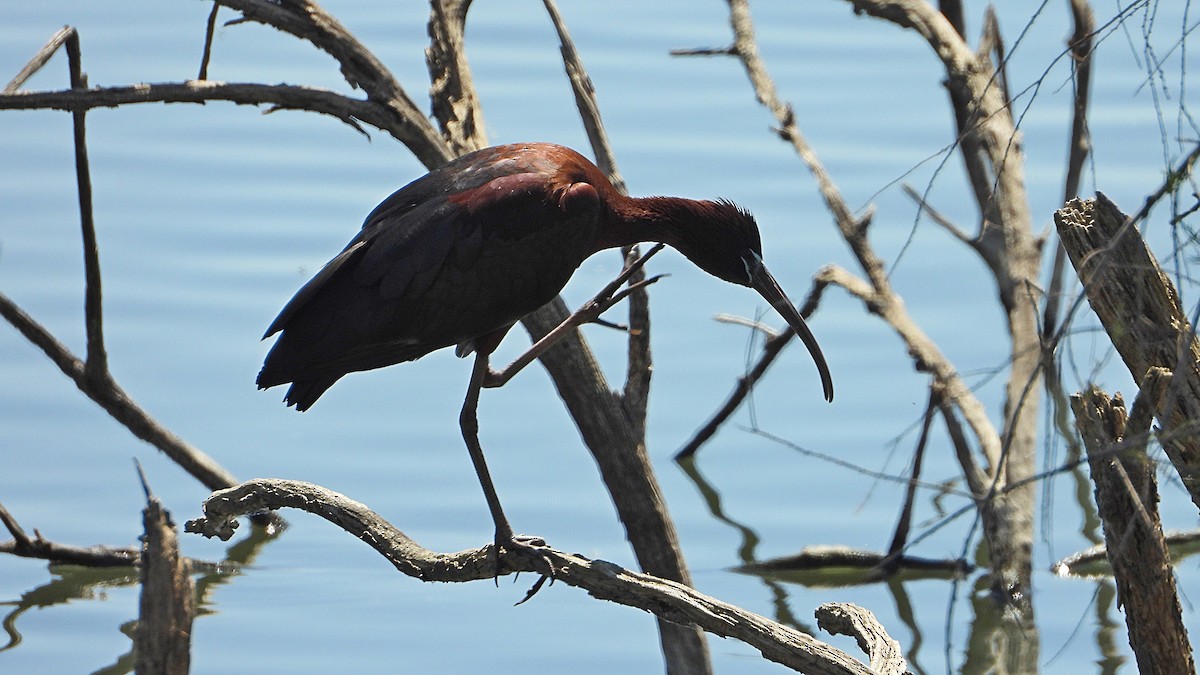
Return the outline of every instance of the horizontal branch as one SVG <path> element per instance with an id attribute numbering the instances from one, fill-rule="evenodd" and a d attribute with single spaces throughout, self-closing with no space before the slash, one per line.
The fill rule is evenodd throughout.
<path id="1" fill-rule="evenodd" d="M 0 541 L 0 552 L 28 558 L 42 559 L 57 563 L 82 565 L 93 567 L 118 567 L 135 565 L 140 560 L 140 548 L 121 548 L 97 546 L 87 547 L 59 544 L 45 539 L 35 529 L 35 534 L 32 538 L 27 535 L 13 516 L 0 503 L 0 521 L 14 538 L 10 541 Z"/>
<path id="2" fill-rule="evenodd" d="M 22 110 L 47 109 L 78 111 L 140 103 L 206 103 L 212 101 L 226 101 L 242 105 L 270 105 L 269 113 L 279 109 L 303 110 L 332 116 L 363 132 L 359 120 L 385 131 L 403 142 L 417 132 L 412 125 L 398 119 L 385 107 L 370 101 L 353 98 L 327 89 L 298 85 L 218 82 L 206 80 L 190 80 L 185 82 L 147 83 L 110 87 L 99 87 L 82 90 L 13 91 L 0 94 L 0 109 Z"/>
<path id="3" fill-rule="evenodd" d="M 608 562 L 545 548 L 541 552 L 553 563 L 557 582 L 586 590 L 591 596 L 648 611 L 665 620 L 686 625 L 693 624 L 716 635 L 738 639 L 759 650 L 767 658 L 804 673 L 846 673 L 865 674 L 872 671 L 847 654 L 794 629 L 703 594 L 683 584 L 628 570 Z M 203 505 L 205 516 L 188 522 L 185 531 L 228 539 L 238 524 L 237 517 L 268 509 L 295 508 L 320 516 L 372 546 L 401 572 L 424 581 L 459 582 L 494 579 L 496 572 L 496 553 L 492 545 L 455 553 L 440 553 L 425 549 L 364 505 L 336 492 L 306 482 L 272 479 L 256 479 L 211 495 Z M 527 558 L 500 551 L 505 572 L 536 572 Z"/>

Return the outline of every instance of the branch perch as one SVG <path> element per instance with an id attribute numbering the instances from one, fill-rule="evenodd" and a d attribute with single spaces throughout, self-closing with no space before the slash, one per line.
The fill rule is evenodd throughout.
<path id="1" fill-rule="evenodd" d="M 845 653 L 796 630 L 698 592 L 683 584 L 628 570 L 611 563 L 546 548 L 545 553 L 556 569 L 556 582 L 583 589 L 596 598 L 648 611 L 663 619 L 685 625 L 694 624 L 715 635 L 735 638 L 761 651 L 766 658 L 804 673 L 867 675 L 871 670 Z M 268 509 L 295 508 L 320 516 L 367 543 L 405 574 L 424 581 L 459 582 L 494 579 L 496 559 L 491 545 L 454 553 L 441 553 L 425 549 L 363 504 L 319 486 L 298 481 L 271 479 L 256 479 L 211 495 L 203 504 L 205 516 L 188 522 L 185 531 L 228 539 L 238 525 L 236 518 Z M 535 572 L 527 559 L 501 552 L 501 570 Z M 876 622 L 871 631 L 881 631 Z"/>

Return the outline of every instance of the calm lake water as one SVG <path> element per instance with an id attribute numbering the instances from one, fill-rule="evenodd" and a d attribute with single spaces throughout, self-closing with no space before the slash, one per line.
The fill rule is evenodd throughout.
<path id="1" fill-rule="evenodd" d="M 303 416 L 279 404 L 282 391 L 258 392 L 253 379 L 269 346 L 258 337 L 290 295 L 352 236 L 375 202 L 424 171 L 403 147 L 378 132 L 370 140 L 332 119 L 219 104 L 102 109 L 87 116 L 111 369 L 126 391 L 159 420 L 243 478 L 270 476 L 313 481 L 363 501 L 429 548 L 450 551 L 484 544 L 493 531 L 456 425 L 470 364 L 445 350 L 413 364 L 348 377 Z M 315 517 L 285 512 L 290 527 L 235 577 L 211 588 L 194 629 L 194 672 L 512 672 L 520 667 L 584 673 L 655 672 L 662 667 L 652 617 L 558 585 L 516 609 L 527 583 L 428 585 L 399 575 L 371 550 Z M 915 213 L 899 182 L 930 189 L 930 201 L 969 231 L 976 218 L 954 155 L 943 163 L 952 128 L 937 62 L 916 35 L 853 14 L 846 2 L 759 3 L 754 8 L 763 56 L 811 142 L 854 207 L 875 206 L 874 245 L 896 265 L 893 278 L 910 311 L 975 385 L 997 418 L 1006 343 L 993 288 L 979 259 Z M 672 48 L 724 46 L 730 38 L 724 2 L 564 2 L 560 5 L 596 86 L 619 163 L 632 193 L 729 198 L 753 210 L 764 232 L 765 260 L 796 299 L 822 264 L 854 266 L 802 164 L 775 136 L 734 60 L 670 58 Z M 826 405 L 807 353 L 791 348 L 744 410 L 701 453 L 697 468 L 720 494 L 727 516 L 756 532 L 760 560 L 815 544 L 886 548 L 903 489 L 796 452 L 747 430 L 751 426 L 873 470 L 903 473 L 927 393 L 897 337 L 844 293 L 832 292 L 811 322 L 838 382 L 837 401 Z M 914 618 L 887 586 L 777 587 L 736 572 L 740 531 L 710 516 L 700 492 L 670 457 L 725 396 L 757 348 L 747 329 L 712 322 L 713 314 L 759 315 L 765 309 L 753 294 L 705 276 L 669 252 L 652 264 L 671 276 L 653 288 L 655 367 L 648 445 L 699 590 L 754 611 L 812 627 L 812 609 L 827 601 L 855 602 L 873 610 L 924 673 L 960 669 L 971 628 L 971 585 L 923 579 L 902 584 Z M 132 458 L 179 522 L 197 516 L 206 490 L 102 413 L 13 329 L 0 328 L 0 500 L 25 528 L 65 544 L 136 544 L 143 501 Z M 518 530 L 542 535 L 558 548 L 633 566 L 633 559 L 588 453 L 540 368 L 531 368 L 502 390 L 485 392 L 480 412 L 483 440 L 504 505 Z M 75 351 L 83 353 L 82 283 L 69 116 L 51 112 L 4 112 L 0 122 L 0 288 Z M 1103 33 L 1094 86 L 1094 159 L 1083 183 L 1135 211 L 1194 128 L 1179 123 L 1181 71 L 1195 73 L 1200 62 L 1176 43 L 1196 20 L 1183 3 L 1154 3 Z M 208 3 L 173 1 L 6 3 L 0 9 L 0 79 L 7 81 L 58 27 L 77 25 L 92 85 L 184 80 L 197 73 Z M 119 665 L 131 646 L 121 628 L 136 616 L 137 588 L 117 575 L 71 592 L 39 561 L 0 558 L 0 602 L 8 619 L 1 672 L 87 672 Z M 478 2 L 466 36 L 492 142 L 543 140 L 587 148 L 541 2 Z M 1050 563 L 1089 544 L 1070 475 L 1042 483 L 1034 596 L 1045 672 L 1134 668 L 1108 582 L 1056 578 Z M 1019 97 L 1033 213 L 1044 228 L 1061 199 L 1070 105 L 1066 3 L 1047 4 L 1031 25 L 1032 3 L 1011 3 L 1000 15 L 1013 55 L 1011 89 Z M 310 46 L 253 24 L 221 29 L 209 73 L 213 80 L 308 83 L 344 91 L 334 62 Z M 325 5 L 388 64 L 416 101 L 425 103 L 426 3 L 343 1 Z M 1069 392 L 1091 377 L 1108 390 L 1132 391 L 1130 379 L 1089 316 L 1082 316 L 1065 375 Z M 740 642 L 710 641 L 718 673 L 782 673 Z M 1197 514 L 1171 471 L 1161 471 L 1164 517 L 1168 528 L 1194 528 Z M 612 253 L 587 262 L 565 293 L 577 305 L 620 269 Z M 963 517 L 924 541 L 912 553 L 934 558 L 960 555 L 972 524 Z M 621 336 L 596 327 L 585 331 L 616 384 L 623 368 Z M 959 477 L 944 437 L 935 438 L 924 474 L 931 483 Z M 926 527 L 963 500 L 923 494 L 916 519 Z M 228 545 L 187 535 L 181 545 L 195 559 L 224 560 Z M 66 88 L 65 58 L 59 55 L 27 88 Z M 1171 258 L 1166 211 L 1146 226 L 1162 260 Z M 1041 464 L 1048 470 L 1063 461 L 1064 443 L 1047 432 Z M 1191 598 L 1200 575 L 1192 558 L 1178 567 L 1181 591 Z M 1162 74 L 1148 85 L 1144 31 L 1148 31 Z M 969 35 L 978 35 L 983 3 L 969 3 Z M 513 333 L 498 360 L 525 347 L 524 334 Z M 1193 637 L 1200 630 L 1193 607 L 1184 604 Z"/>

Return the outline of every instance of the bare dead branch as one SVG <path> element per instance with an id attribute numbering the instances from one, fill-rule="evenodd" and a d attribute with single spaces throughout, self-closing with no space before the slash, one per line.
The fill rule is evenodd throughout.
<path id="1" fill-rule="evenodd" d="M 918 371 L 930 373 L 944 390 L 945 400 L 952 403 L 961 414 L 980 444 L 980 451 L 988 463 L 985 469 L 988 479 L 993 481 L 1001 455 L 999 436 L 980 402 L 962 380 L 953 366 L 936 345 L 909 316 L 902 302 L 878 292 L 866 282 L 838 266 L 827 266 L 818 272 L 817 279 L 842 287 L 865 304 L 867 310 L 883 319 L 904 341 Z"/>
<path id="2" fill-rule="evenodd" d="M 1054 214 L 1061 240 L 1083 284 L 1088 300 L 1135 380 L 1142 381 L 1153 367 L 1164 368 L 1173 373 L 1171 390 L 1158 405 L 1157 413 L 1164 431 L 1184 429 L 1200 416 L 1200 344 L 1180 304 L 1177 292 L 1132 224 L 1135 217 L 1127 216 L 1101 193 L 1095 199 L 1071 201 Z M 1163 446 L 1195 504 L 1200 507 L 1200 434 L 1178 434 Z"/>
<path id="3" fill-rule="evenodd" d="M 901 188 L 931 220 L 940 226 L 961 242 L 973 248 L 978 248 L 979 244 L 977 237 L 969 236 L 954 223 L 928 203 L 926 199 L 910 185 L 904 184 Z"/>
<path id="4" fill-rule="evenodd" d="M 144 534 L 140 570 L 140 585 L 139 618 L 134 636 L 135 672 L 184 674 L 189 673 L 192 625 L 196 610 L 195 588 L 191 577 L 191 564 L 180 554 L 176 529 L 169 513 L 149 491 L 143 476 L 143 484 L 147 492 L 147 504 L 143 512 Z"/>
<path id="5" fill-rule="evenodd" d="M 15 92 L 31 77 L 42 68 L 75 31 L 71 26 L 65 26 L 55 33 L 39 50 L 22 69 L 5 87 L 2 91 L 3 95 Z"/>
<path id="6" fill-rule="evenodd" d="M 690 584 L 690 575 L 645 449 L 645 404 L 641 381 L 649 375 L 649 318 L 642 291 L 631 295 L 630 369 L 636 368 L 635 359 L 642 359 L 647 367 L 631 381 L 629 402 L 613 394 L 579 330 L 573 330 L 540 357 L 595 460 L 643 571 Z M 434 0 L 430 23 L 431 47 L 426 56 L 433 79 L 434 108 L 452 147 L 464 150 L 486 144 L 461 37 L 468 3 L 454 0 Z M 706 644 L 696 630 L 659 621 L 659 630 L 668 671 L 701 675 L 711 671 Z M 567 52 L 570 43 L 566 28 L 552 5 L 548 6 L 564 47 L 564 61 L 579 99 L 583 99 L 580 110 L 590 130 L 599 165 L 615 175 L 615 160 L 596 134 L 602 128 L 593 94 L 578 56 Z M 568 319 L 566 306 L 560 297 L 521 320 L 535 344 Z M 629 281 L 636 286 L 641 280 L 636 277 Z"/>
<path id="7" fill-rule="evenodd" d="M 0 315 L 50 358 L 67 377 L 71 378 L 82 392 L 98 404 L 137 437 L 157 448 L 212 491 L 238 483 L 235 478 L 205 453 L 184 441 L 156 421 L 142 409 L 109 377 L 96 379 L 87 377 L 85 364 L 6 296 L 0 293 Z"/>
<path id="8" fill-rule="evenodd" d="M 0 541 L 0 552 L 23 557 L 48 560 L 52 562 L 99 567 L 133 566 L 140 560 L 140 551 L 136 548 L 122 548 L 98 546 L 90 547 L 82 547 L 60 544 L 44 539 L 40 533 L 35 530 L 35 536 L 31 539 L 21 527 L 16 518 L 0 503 L 0 520 L 14 537 L 11 541 Z"/>
<path id="9" fill-rule="evenodd" d="M 795 335 L 794 331 L 789 326 L 766 340 L 757 361 L 746 374 L 738 378 L 730 395 L 726 400 L 677 452 L 674 457 L 677 462 L 693 456 L 735 412 Z M 813 285 L 798 312 L 806 319 L 814 313 L 827 286 L 825 282 L 815 279 Z"/>
<path id="10" fill-rule="evenodd" d="M 606 311 L 636 291 L 626 287 L 623 291 L 621 287 L 638 275 L 649 259 L 662 250 L 666 246 L 660 243 L 655 245 L 644 255 L 630 261 L 619 275 L 562 322 L 500 371 L 490 371 L 482 383 L 482 387 L 493 388 L 503 386 L 517 373 L 532 362 L 569 332 L 575 331 L 579 326 L 596 321 Z M 658 277 L 640 282 L 644 285 L 657 281 Z"/>
<path id="11" fill-rule="evenodd" d="M 204 45 L 203 46 L 202 55 L 197 77 L 198 80 L 208 80 L 208 67 L 210 62 L 220 4 L 214 1 L 213 6 L 206 22 Z"/>
<path id="12" fill-rule="evenodd" d="M 544 0 L 544 5 L 560 40 L 560 51 L 565 71 L 572 88 L 577 107 L 598 166 L 621 194 L 627 194 L 627 188 L 618 168 L 601 115 L 594 85 L 576 49 L 566 24 L 553 0 Z M 649 301 L 647 292 L 639 291 L 631 295 L 629 301 L 629 325 L 626 376 L 623 392 L 623 403 L 631 420 L 639 424 L 646 418 L 652 369 Z M 639 257 L 638 246 L 624 247 L 622 253 L 627 262 Z M 640 271 L 629 280 L 631 285 L 638 284 L 644 277 L 644 272 Z"/>
<path id="13" fill-rule="evenodd" d="M 470 3 L 457 0 L 433 0 L 428 27 L 431 45 L 426 51 L 426 60 L 431 82 L 430 94 L 434 116 L 437 120 L 453 155 L 457 156 L 486 146 L 487 142 L 480 102 L 476 94 L 464 45 L 465 23 Z"/>
<path id="14" fill-rule="evenodd" d="M 921 429 L 911 462 L 912 468 L 909 481 L 905 489 L 905 495 L 885 561 L 881 566 L 885 574 L 894 574 L 899 568 L 899 558 L 906 547 L 908 542 L 917 488 L 935 414 L 939 406 L 941 395 L 941 389 L 931 382 L 926 408 L 922 417 Z"/>
<path id="15" fill-rule="evenodd" d="M 683 584 L 624 569 L 611 563 L 553 550 L 545 549 L 556 570 L 556 582 L 583 589 L 596 598 L 639 608 L 675 623 L 694 624 L 713 634 L 738 639 L 761 651 L 765 657 L 804 673 L 869 673 L 868 668 L 846 654 L 796 630 L 702 594 Z M 210 496 L 204 503 L 205 516 L 188 522 L 185 530 L 225 539 L 232 535 L 238 517 L 263 509 L 295 508 L 320 516 L 370 545 L 403 573 L 423 581 L 460 582 L 493 579 L 496 561 L 491 545 L 456 553 L 440 553 L 425 549 L 361 503 L 321 487 L 296 481 L 269 479 L 257 479 Z M 505 571 L 534 571 L 530 561 L 501 551 L 502 567 Z"/>
<path id="16" fill-rule="evenodd" d="M 382 130 L 409 146 L 421 137 L 414 135 L 415 127 L 405 120 L 397 120 L 390 110 L 372 101 L 352 98 L 329 90 L 299 85 L 271 85 L 252 83 L 231 83 L 207 80 L 192 80 L 178 83 L 144 83 L 135 85 L 95 88 L 79 91 L 66 90 L 31 92 L 21 91 L 0 95 L 0 110 L 53 109 L 71 111 L 145 103 L 206 103 L 212 101 L 225 101 L 243 105 L 269 105 L 268 113 L 277 110 L 299 110 L 320 113 L 336 118 L 362 133 L 359 121 Z"/>
<path id="17" fill-rule="evenodd" d="M 903 656 L 899 643 L 888 635 L 871 611 L 859 607 L 843 603 L 828 603 L 818 607 L 815 613 L 820 628 L 831 634 L 839 634 L 854 637 L 861 650 L 870 655 L 870 670 L 879 675 L 904 675 L 907 671 L 907 663 Z"/>
<path id="18" fill-rule="evenodd" d="M 956 407 L 947 403 L 944 397 L 939 397 L 938 406 L 957 459 L 968 486 L 971 494 L 976 495 L 986 494 L 988 490 L 987 477 L 986 473 L 979 469 L 965 432 L 957 416 Z M 942 386 L 936 383 L 931 386 Z"/>
<path id="19" fill-rule="evenodd" d="M 1130 642 L 1142 672 L 1181 673 L 1195 670 L 1170 561 L 1157 510 L 1158 494 L 1153 467 L 1144 453 L 1155 399 L 1165 394 L 1169 377 L 1164 369 L 1155 369 L 1134 405 L 1135 417 L 1127 420 L 1124 405 L 1119 396 L 1112 400 L 1095 386 L 1071 398 L 1077 426 L 1087 448 L 1100 514 L 1104 524 L 1107 554 L 1115 576 L 1120 600 L 1125 609 Z M 1130 439 L 1136 446 L 1120 454 L 1102 454 L 1107 447 Z"/>
<path id="20" fill-rule="evenodd" d="M 753 320 L 746 317 L 722 313 L 720 313 L 712 317 L 715 322 L 738 326 L 747 327 L 762 334 L 766 339 L 774 338 L 780 335 L 781 331 L 760 321 Z"/>
<path id="21" fill-rule="evenodd" d="M 242 13 L 246 20 L 262 23 L 307 41 L 329 54 L 339 63 L 340 69 L 349 84 L 365 91 L 368 100 L 384 109 L 390 121 L 379 127 L 387 130 L 404 143 L 425 166 L 433 168 L 449 161 L 453 156 L 446 143 L 424 114 L 412 101 L 387 68 L 339 22 L 312 0 L 293 0 L 283 3 L 266 0 L 217 0 L 223 5 Z"/>
<path id="22" fill-rule="evenodd" d="M 1012 114 L 1006 86 L 1002 45 L 996 23 L 990 20 L 980 50 L 971 50 L 953 23 L 924 0 L 849 0 L 856 11 L 882 18 L 921 34 L 941 62 L 959 127 L 958 145 L 966 164 L 981 212 L 981 227 L 974 247 L 993 274 L 1010 336 L 1010 369 L 1006 383 L 1002 434 L 990 444 L 1001 453 L 987 453 L 990 477 L 996 489 L 989 492 L 981 518 L 992 561 L 993 597 L 1017 602 L 1021 611 L 1013 615 L 1013 638 L 1024 645 L 1004 658 L 1011 663 L 1032 662 L 1033 654 L 1021 655 L 1017 652 L 1037 649 L 1027 591 L 1031 582 L 1034 490 L 1026 481 L 1036 473 L 1037 409 L 1040 392 L 1042 353 L 1038 317 L 1041 247 L 1039 238 L 1034 235 L 1026 190 L 1020 136 Z M 990 59 L 993 52 L 1000 55 L 996 63 Z"/>
<path id="23" fill-rule="evenodd" d="M 871 212 L 855 217 L 818 157 L 799 130 L 792 106 L 779 98 L 776 87 L 759 54 L 752 21 L 747 0 L 728 0 L 734 43 L 728 51 L 741 62 L 753 87 L 756 97 L 775 117 L 779 125 L 776 132 L 784 140 L 790 142 L 817 182 L 819 190 L 839 229 L 844 233 L 864 230 L 870 222 Z M 759 360 L 749 374 L 739 379 L 732 394 L 721 407 L 676 454 L 676 460 L 693 455 L 733 413 L 796 333 L 789 328 L 782 332 L 777 340 L 768 341 Z M 815 311 L 823 285 L 816 284 L 800 314 L 807 318 Z M 675 55 L 695 55 L 690 51 L 675 51 Z M 886 283 L 886 272 L 879 281 Z"/>
<path id="24" fill-rule="evenodd" d="M 1068 42 L 1072 58 L 1074 92 L 1073 105 L 1073 115 L 1066 176 L 1063 195 L 1063 203 L 1078 196 L 1083 168 L 1089 153 L 1091 143 L 1087 125 L 1087 113 L 1089 105 L 1092 64 L 1092 41 L 1094 29 L 1094 16 L 1090 3 L 1085 0 L 1070 0 L 1074 26 L 1073 33 Z M 1044 343 L 1058 331 L 1058 316 L 1063 290 L 1063 273 L 1065 268 L 1066 254 L 1061 243 L 1056 240 L 1055 252 L 1042 320 L 1042 333 Z"/>
<path id="25" fill-rule="evenodd" d="M 602 120 L 594 86 L 576 49 L 567 27 L 553 0 L 542 0 L 558 35 L 563 64 L 574 94 L 577 106 L 599 167 L 622 195 L 627 193 L 624 181 L 616 165 L 615 158 Z"/>
<path id="26" fill-rule="evenodd" d="M 86 142 L 86 110 L 72 110 L 74 151 L 85 275 L 85 322 L 87 357 L 84 369 L 84 378 L 100 384 L 109 378 L 103 328 L 102 297 L 102 285 L 92 205 L 92 192 Z M 68 34 L 65 42 L 72 90 L 81 91 L 87 89 L 87 81 L 82 69 L 80 45 L 78 33 L 72 29 Z"/>
<path id="27" fill-rule="evenodd" d="M 0 503 L 0 520 L 8 531 L 12 534 L 16 545 L 27 548 L 33 545 L 33 541 L 28 536 L 18 522 L 4 506 Z"/>

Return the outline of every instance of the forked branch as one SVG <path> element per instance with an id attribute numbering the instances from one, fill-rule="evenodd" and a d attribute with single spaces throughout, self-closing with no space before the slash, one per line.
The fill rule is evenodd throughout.
<path id="1" fill-rule="evenodd" d="M 85 271 L 85 325 L 87 340 L 87 360 L 78 358 L 42 326 L 5 295 L 0 294 L 0 315 L 11 324 L 27 339 L 42 350 L 81 390 L 138 438 L 155 446 L 211 490 L 229 487 L 237 482 L 233 476 L 202 451 L 188 444 L 161 425 L 135 403 L 113 379 L 108 369 L 103 335 L 101 276 L 93 215 L 85 133 L 85 108 L 73 110 L 75 159 Z M 66 46 L 73 94 L 85 94 L 88 90 L 82 69 L 78 35 L 71 27 L 58 31 L 0 97 L 0 103 L 15 95 L 11 92 L 45 64 L 56 49 Z"/>

